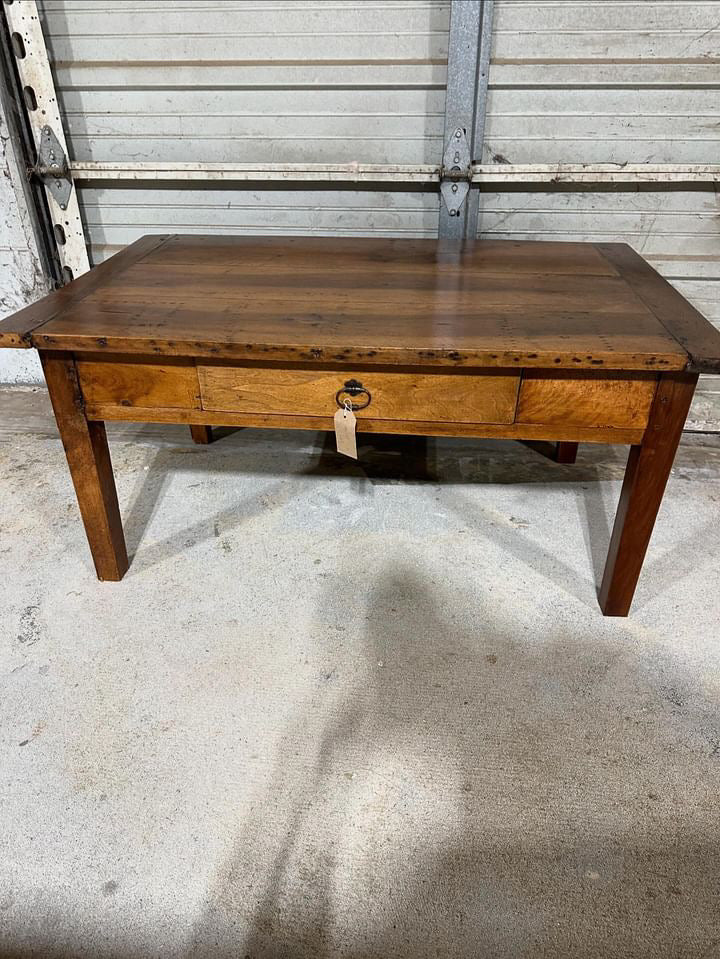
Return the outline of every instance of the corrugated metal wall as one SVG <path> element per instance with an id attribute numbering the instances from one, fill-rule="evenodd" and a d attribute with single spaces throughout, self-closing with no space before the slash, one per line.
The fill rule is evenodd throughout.
<path id="1" fill-rule="evenodd" d="M 489 107 L 483 162 L 540 163 L 715 163 L 720 151 L 720 2 L 619 2 L 499 0 L 496 7 Z M 716 191 L 679 188 L 630 192 L 492 192 L 481 197 L 480 232 L 507 238 L 627 241 L 640 252 L 713 322 L 720 327 L 720 205 Z M 709 421 L 719 428 L 720 378 L 702 377 L 692 417 L 698 427 Z"/>
<path id="2" fill-rule="evenodd" d="M 74 160 L 293 162 L 440 162 L 449 4 L 443 0 L 266 0 L 42 0 L 46 32 Z M 720 2 L 617 2 L 613 0 L 497 0 L 484 161 L 500 163 L 603 162 L 716 162 L 720 151 Z M 93 259 L 97 262 L 144 232 L 331 233 L 435 236 L 439 198 L 433 193 L 322 190 L 123 188 L 95 183 L 80 190 Z M 628 192 L 493 192 L 483 195 L 480 228 L 485 235 L 534 238 L 626 240 L 647 257 L 714 321 L 720 324 L 720 223 L 717 194 L 686 189 Z"/>
<path id="3" fill-rule="evenodd" d="M 441 152 L 449 3 L 424 0 L 284 2 L 125 0 L 45 0 L 46 33 L 75 160 L 291 162 L 436 162 Z M 143 232 L 158 230 L 252 232 L 437 235 L 437 195 L 311 190 L 123 189 L 89 187 L 81 192 L 94 259 L 102 258 Z"/>

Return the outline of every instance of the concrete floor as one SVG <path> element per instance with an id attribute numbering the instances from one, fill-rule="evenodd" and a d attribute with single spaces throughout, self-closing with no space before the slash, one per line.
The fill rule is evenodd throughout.
<path id="1" fill-rule="evenodd" d="M 690 435 L 682 445 L 630 619 L 604 620 L 594 597 L 624 466 L 624 450 L 583 445 L 575 466 L 557 466 L 516 443 L 429 441 L 427 476 L 407 440 L 365 449 L 357 466 L 324 449 L 322 435 L 238 430 L 208 448 L 195 447 L 184 427 L 121 426 L 108 430 L 133 566 L 121 585 L 96 582 L 59 441 L 42 391 L 0 394 L 0 955 L 59 957 L 509 957 L 720 957 L 720 589 L 720 438 Z"/>

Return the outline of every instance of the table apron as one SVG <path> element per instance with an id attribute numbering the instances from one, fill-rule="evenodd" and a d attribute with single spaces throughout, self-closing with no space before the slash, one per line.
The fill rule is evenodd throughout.
<path id="1" fill-rule="evenodd" d="M 658 380 L 657 373 L 518 369 L 460 369 L 440 372 L 430 369 L 388 370 L 376 367 L 348 370 L 279 367 L 266 364 L 233 365 L 186 358 L 159 358 L 78 354 L 75 358 L 87 419 L 331 430 L 334 411 L 345 399 L 365 408 L 356 410 L 358 432 L 369 432 L 559 440 L 608 443 L 637 443 L 643 438 Z"/>

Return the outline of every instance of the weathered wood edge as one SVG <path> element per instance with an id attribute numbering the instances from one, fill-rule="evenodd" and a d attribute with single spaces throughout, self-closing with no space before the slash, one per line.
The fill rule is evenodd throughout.
<path id="1" fill-rule="evenodd" d="M 487 348 L 458 350 L 450 348 L 418 349 L 410 346 L 356 347 L 343 349 L 280 343 L 221 342 L 201 340 L 147 338 L 48 333 L 39 330 L 32 338 L 37 349 L 66 351 L 134 355 L 144 357 L 182 357 L 241 363 L 267 361 L 316 366 L 329 363 L 333 368 L 354 369 L 359 365 L 388 366 L 463 368 L 531 368 L 564 370 L 627 371 L 658 373 L 668 371 L 684 371 L 687 363 L 687 352 L 659 353 L 626 353 L 604 352 L 588 357 L 580 351 L 539 349 L 529 352 Z"/>
<path id="2" fill-rule="evenodd" d="M 13 348 L 28 349 L 39 345 L 33 341 L 33 334 L 46 323 L 59 316 L 86 296 L 101 284 L 143 258 L 173 237 L 173 234 L 143 236 L 118 253 L 65 286 L 51 292 L 36 302 L 14 313 L 0 321 L 0 348 Z"/>
<path id="3" fill-rule="evenodd" d="M 687 371 L 697 373 L 720 373 L 720 332 L 638 253 L 626 243 L 596 243 L 597 249 L 618 271 L 636 295 L 653 313 L 665 329 L 682 347 L 688 355 Z"/>

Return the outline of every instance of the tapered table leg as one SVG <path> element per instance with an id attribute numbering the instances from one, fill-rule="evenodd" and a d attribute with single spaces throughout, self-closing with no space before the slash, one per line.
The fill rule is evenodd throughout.
<path id="1" fill-rule="evenodd" d="M 119 581 L 127 570 L 128 561 L 104 423 L 88 421 L 85 416 L 81 392 L 72 354 L 47 352 L 40 355 L 58 427 L 63 444 L 98 578 L 102 580 Z"/>
<path id="2" fill-rule="evenodd" d="M 578 443 L 570 442 L 558 442 L 556 446 L 555 460 L 559 463 L 564 464 L 574 464 L 576 460 L 578 448 Z"/>
<path id="3" fill-rule="evenodd" d="M 205 445 L 212 443 L 212 427 L 204 425 L 199 425 L 191 424 L 190 429 L 192 438 L 195 443 Z"/>
<path id="4" fill-rule="evenodd" d="M 541 455 L 555 462 L 562 464 L 571 464 L 575 463 L 578 449 L 578 443 L 572 442 L 554 442 L 544 441 L 522 440 L 523 444 Z"/>
<path id="5" fill-rule="evenodd" d="M 659 381 L 642 444 L 631 447 L 599 597 L 601 607 L 605 616 L 624 616 L 628 614 L 645 555 L 696 385 L 697 374 L 663 374 Z"/>

